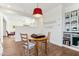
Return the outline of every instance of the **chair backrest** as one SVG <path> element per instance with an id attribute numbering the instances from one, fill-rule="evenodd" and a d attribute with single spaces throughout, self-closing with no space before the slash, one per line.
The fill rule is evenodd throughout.
<path id="1" fill-rule="evenodd" d="M 47 40 L 50 41 L 50 38 L 51 32 L 48 32 Z"/>
<path id="2" fill-rule="evenodd" d="M 21 33 L 20 36 L 21 34 L 21 40 L 26 42 L 30 41 L 28 39 L 28 35 L 26 34 Z"/>
<path id="3" fill-rule="evenodd" d="M 25 48 L 25 55 L 26 53 L 26 46 L 27 48 L 27 53 L 29 57 L 29 43 L 28 34 L 26 34 L 20 33 L 21 39 L 23 43 L 23 47 Z"/>

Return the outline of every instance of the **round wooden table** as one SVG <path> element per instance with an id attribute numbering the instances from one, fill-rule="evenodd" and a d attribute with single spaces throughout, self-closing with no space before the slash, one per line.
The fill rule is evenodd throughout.
<path id="1" fill-rule="evenodd" d="M 45 52 L 47 55 L 47 38 L 45 37 L 41 38 L 32 38 L 33 42 L 34 40 L 36 44 L 35 45 L 36 49 L 36 53 L 37 57 L 39 54 L 39 50 L 38 50 L 40 46 L 39 43 L 40 42 L 44 41 L 45 43 Z"/>

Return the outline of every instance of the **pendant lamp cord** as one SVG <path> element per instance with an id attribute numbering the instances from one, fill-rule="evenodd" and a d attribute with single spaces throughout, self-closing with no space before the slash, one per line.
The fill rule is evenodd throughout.
<path id="1" fill-rule="evenodd" d="M 37 4 L 37 9 L 38 7 L 38 2 Z"/>

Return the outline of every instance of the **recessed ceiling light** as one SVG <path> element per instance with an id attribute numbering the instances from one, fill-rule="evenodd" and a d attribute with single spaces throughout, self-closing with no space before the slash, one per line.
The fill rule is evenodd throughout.
<path id="1" fill-rule="evenodd" d="M 6 6 L 9 8 L 12 6 L 8 5 Z"/>

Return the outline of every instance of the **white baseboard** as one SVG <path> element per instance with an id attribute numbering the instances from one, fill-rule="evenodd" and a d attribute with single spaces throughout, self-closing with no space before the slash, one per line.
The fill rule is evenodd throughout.
<path id="1" fill-rule="evenodd" d="M 79 49 L 77 48 L 76 48 L 69 46 L 61 44 L 59 44 L 52 42 L 54 43 L 50 42 L 51 43 L 61 47 L 65 47 L 73 50 L 79 52 Z"/>
<path id="2" fill-rule="evenodd" d="M 49 42 L 56 45 L 62 47 L 62 46 L 63 45 L 59 44 L 53 42 Z"/>
<path id="3" fill-rule="evenodd" d="M 74 50 L 79 52 L 79 49 L 69 46 L 65 45 L 61 45 L 64 47 Z"/>

